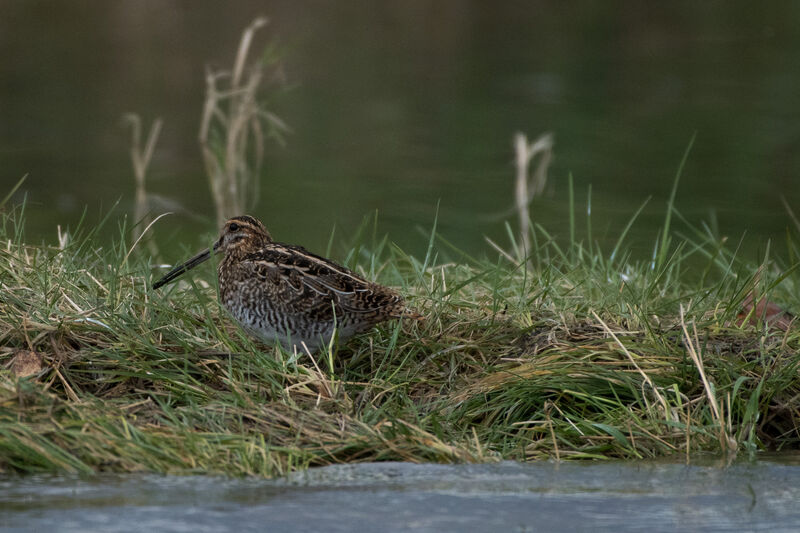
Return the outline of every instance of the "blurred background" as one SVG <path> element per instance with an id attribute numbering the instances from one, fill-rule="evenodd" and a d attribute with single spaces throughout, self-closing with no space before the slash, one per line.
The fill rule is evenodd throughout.
<path id="1" fill-rule="evenodd" d="M 363 218 L 378 211 L 378 229 L 411 253 L 422 253 L 439 204 L 439 232 L 472 255 L 493 254 L 483 237 L 507 244 L 503 222 L 512 220 L 514 177 L 512 135 L 519 130 L 533 137 L 550 130 L 555 137 L 554 157 L 544 195 L 532 202 L 531 217 L 560 238 L 567 234 L 569 173 L 574 176 L 576 203 L 585 213 L 588 188 L 592 187 L 593 234 L 607 250 L 641 203 L 653 196 L 630 237 L 643 256 L 652 248 L 678 164 L 694 132 L 698 133 L 678 191 L 677 207 L 692 223 L 707 222 L 721 235 L 744 240 L 753 257 L 768 239 L 782 239 L 793 224 L 780 198 L 800 212 L 800 2 L 701 2 L 491 2 L 453 0 L 220 2 L 208 0 L 143 2 L 0 0 L 0 198 L 26 173 L 30 176 L 12 201 L 27 199 L 27 240 L 56 243 L 56 227 L 75 225 L 86 208 L 90 221 L 99 219 L 119 199 L 114 216 L 132 215 L 135 185 L 129 157 L 130 135 L 121 118 L 126 111 L 140 113 L 146 125 L 159 116 L 165 122 L 148 174 L 147 191 L 179 211 L 153 227 L 160 244 L 177 241 L 192 249 L 202 245 L 217 225 L 197 138 L 207 66 L 226 67 L 232 63 L 242 30 L 259 14 L 269 17 L 270 25 L 259 32 L 254 50 L 277 43 L 286 82 L 267 105 L 292 128 L 284 147 L 269 142 L 256 214 L 278 239 L 323 252 L 335 224 L 337 238 L 351 236 Z"/>

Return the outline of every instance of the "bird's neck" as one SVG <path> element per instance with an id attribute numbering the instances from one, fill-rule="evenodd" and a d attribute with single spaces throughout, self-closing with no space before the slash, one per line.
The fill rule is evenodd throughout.
<path id="1" fill-rule="evenodd" d="M 223 262 L 234 262 L 242 259 L 249 255 L 256 253 L 268 245 L 270 241 L 267 239 L 247 239 L 228 247 L 225 251 Z"/>

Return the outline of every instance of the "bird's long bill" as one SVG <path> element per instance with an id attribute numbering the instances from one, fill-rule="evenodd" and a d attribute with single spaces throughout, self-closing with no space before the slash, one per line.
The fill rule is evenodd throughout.
<path id="1" fill-rule="evenodd" d="M 177 278 L 185 272 L 191 269 L 207 260 L 211 257 L 212 249 L 206 249 L 185 262 L 175 267 L 166 274 L 159 280 L 153 284 L 153 289 L 155 290 Z M 213 250 L 216 251 L 218 245 L 214 245 Z"/>

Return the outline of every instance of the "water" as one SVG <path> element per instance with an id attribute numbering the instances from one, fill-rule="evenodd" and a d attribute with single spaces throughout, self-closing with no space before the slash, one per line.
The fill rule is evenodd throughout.
<path id="1" fill-rule="evenodd" d="M 632 233 L 635 247 L 652 246 L 676 168 L 693 133 L 698 133 L 678 195 L 678 206 L 694 224 L 704 221 L 734 241 L 744 234 L 753 251 L 767 238 L 782 239 L 791 222 L 780 199 L 799 210 L 800 114 L 796 96 L 800 72 L 800 4 L 782 1 L 754 9 L 751 2 L 601 2 L 361 1 L 347 2 L 242 1 L 223 5 L 215 1 L 43 3 L 3 0 L 0 9 L 0 197 L 26 172 L 30 239 L 55 242 L 56 225 L 74 225 L 86 206 L 93 222 L 119 198 L 118 216 L 132 212 L 134 186 L 128 158 L 128 135 L 120 120 L 128 110 L 166 121 L 149 177 L 149 191 L 162 200 L 155 211 L 178 208 L 180 213 L 156 226 L 161 240 L 179 240 L 192 250 L 207 243 L 197 233 L 217 231 L 196 140 L 206 64 L 229 65 L 241 30 L 259 13 L 271 17 L 269 36 L 283 45 L 288 89 L 271 105 L 293 128 L 286 148 L 271 146 L 260 201 L 253 213 L 263 218 L 276 237 L 323 252 L 334 224 L 339 236 L 350 236 L 363 216 L 379 211 L 379 229 L 411 252 L 423 253 L 427 240 L 415 228 L 431 228 L 439 204 L 439 228 L 444 236 L 473 254 L 489 253 L 484 235 L 505 242 L 503 223 L 513 200 L 511 134 L 521 129 L 533 136 L 548 130 L 555 133 L 556 151 L 546 195 L 533 203 L 533 216 L 559 238 L 566 235 L 568 173 L 574 174 L 578 205 L 585 210 L 588 187 L 592 185 L 593 236 L 608 247 L 640 203 L 653 198 Z M 346 244 L 333 249 L 340 257 Z"/>
<path id="2" fill-rule="evenodd" d="M 240 480 L 211 477 L 178 477 L 146 475 L 105 476 L 84 480 L 68 477 L 35 477 L 0 480 L 0 524 L 4 531 L 177 531 L 249 531 L 411 532 L 653 531 L 796 531 L 800 520 L 800 462 L 796 459 L 779 461 L 763 460 L 724 467 L 645 462 L 625 462 L 578 464 L 522 464 L 510 462 L 491 465 L 419 465 L 403 463 L 382 463 L 325 467 L 277 480 Z"/>

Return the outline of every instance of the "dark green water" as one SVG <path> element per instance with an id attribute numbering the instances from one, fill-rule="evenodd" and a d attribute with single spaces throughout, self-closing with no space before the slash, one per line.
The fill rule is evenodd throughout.
<path id="1" fill-rule="evenodd" d="M 567 217 L 567 175 L 573 173 L 581 211 L 591 184 L 594 236 L 608 244 L 646 197 L 654 197 L 633 232 L 636 247 L 651 247 L 677 165 L 694 131 L 698 135 L 677 196 L 680 209 L 694 224 L 704 219 L 734 240 L 747 233 L 751 252 L 768 238 L 781 239 L 790 223 L 780 197 L 800 211 L 800 110 L 797 93 L 800 71 L 800 4 L 789 1 L 757 5 L 750 2 L 501 2 L 460 1 L 252 2 L 50 2 L 1 0 L 0 9 L 0 197 L 25 173 L 29 238 L 55 242 L 56 225 L 74 225 L 86 206 L 92 221 L 121 198 L 116 217 L 132 211 L 134 186 L 128 158 L 128 133 L 121 125 L 121 114 L 134 110 L 147 119 L 162 117 L 166 124 L 152 165 L 148 190 L 163 201 L 155 212 L 179 208 L 183 211 L 156 226 L 161 240 L 176 239 L 193 249 L 202 243 L 196 234 L 217 231 L 196 139 L 207 64 L 229 65 L 242 28 L 258 13 L 272 18 L 267 36 L 282 45 L 289 88 L 271 106 L 293 129 L 285 149 L 272 145 L 256 211 L 277 238 L 323 251 L 334 223 L 339 235 L 350 236 L 362 217 L 378 210 L 381 231 L 413 253 L 422 250 L 426 241 L 415 228 L 430 228 L 440 201 L 439 228 L 444 236 L 473 253 L 486 253 L 485 234 L 504 242 L 503 218 L 512 204 L 513 178 L 511 139 L 515 131 L 555 133 L 555 158 L 545 196 L 533 202 L 533 217 L 562 237 Z"/>

